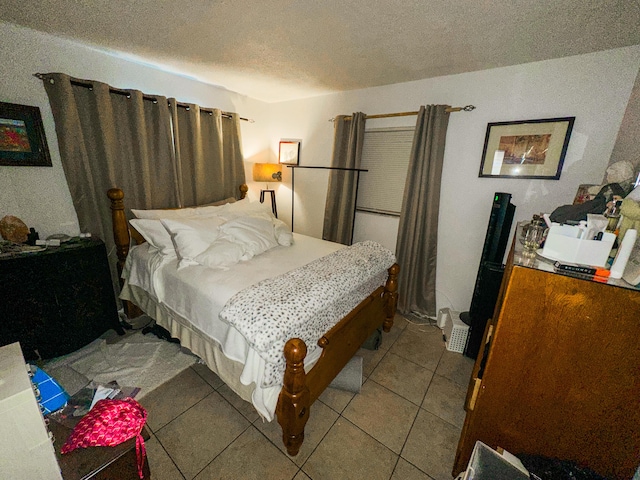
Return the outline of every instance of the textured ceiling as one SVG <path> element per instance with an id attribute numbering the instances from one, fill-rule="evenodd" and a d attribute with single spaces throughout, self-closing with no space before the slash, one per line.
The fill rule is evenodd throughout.
<path id="1" fill-rule="evenodd" d="M 0 0 L 0 20 L 65 37 L 173 71 L 268 102 L 273 102 L 331 92 L 383 85 L 591 52 L 636 44 L 640 44 L 640 0 L 269 0 L 263 1 L 231 0 Z"/>

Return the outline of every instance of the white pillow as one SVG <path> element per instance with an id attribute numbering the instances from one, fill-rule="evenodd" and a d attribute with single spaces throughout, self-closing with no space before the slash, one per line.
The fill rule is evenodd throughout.
<path id="1" fill-rule="evenodd" d="M 221 234 L 206 250 L 195 257 L 194 261 L 204 266 L 212 268 L 220 268 L 224 269 L 230 265 L 236 264 L 242 259 L 245 254 L 245 248 L 241 245 L 237 243 L 232 239 L 223 234 Z"/>
<path id="2" fill-rule="evenodd" d="M 163 225 L 160 220 L 146 219 L 132 219 L 130 223 L 143 237 L 149 244 L 151 246 L 158 250 L 162 255 L 174 255 L 176 254 L 173 242 L 169 233 Z"/>
<path id="3" fill-rule="evenodd" d="M 272 220 L 274 228 L 274 233 L 277 240 L 280 245 L 286 246 L 290 246 L 293 242 L 293 237 L 292 233 L 287 224 L 277 218 L 273 218 Z"/>
<path id="4" fill-rule="evenodd" d="M 273 217 L 273 215 L 270 204 L 257 202 L 251 202 L 245 198 L 245 199 L 223 206 L 223 210 L 220 210 L 221 214 L 226 216 L 230 219 L 245 215 L 264 214 L 268 215 L 269 217 Z"/>
<path id="5" fill-rule="evenodd" d="M 213 216 L 211 217 L 202 217 L 178 219 L 161 219 L 162 223 L 170 235 L 177 254 L 180 260 L 178 267 L 180 269 L 198 263 L 194 258 L 206 250 L 217 239 L 220 233 L 219 227 L 224 221 L 222 217 Z"/>
<path id="6" fill-rule="evenodd" d="M 207 216 L 222 215 L 227 209 L 227 204 L 223 205 L 215 206 L 205 206 L 201 207 L 193 208 L 194 211 L 197 216 Z"/>
<path id="7" fill-rule="evenodd" d="M 241 203 L 236 209 L 241 210 L 251 203 L 247 199 L 238 201 L 234 197 L 230 197 L 223 200 L 200 206 L 184 208 L 170 209 L 150 209 L 146 210 L 138 209 L 131 209 L 131 211 L 136 218 L 145 219 L 171 219 L 192 217 L 198 215 L 204 215 L 208 216 L 214 214 L 218 214 L 225 210 L 227 206 L 236 203 Z"/>
<path id="8" fill-rule="evenodd" d="M 273 224 L 269 215 L 255 215 L 253 216 L 242 216 L 229 221 L 220 226 L 221 232 L 230 236 L 238 243 L 244 246 L 246 250 L 243 260 L 247 260 L 254 256 L 262 253 L 278 245 L 278 242 L 275 236 Z"/>
<path id="9" fill-rule="evenodd" d="M 169 209 L 147 210 L 130 209 L 131 211 L 136 218 L 143 219 L 154 219 L 158 220 L 163 219 L 175 219 L 192 217 L 196 215 L 196 208 L 182 208 L 180 209 Z"/>
<path id="10" fill-rule="evenodd" d="M 199 206 L 194 208 L 200 209 L 204 207 L 215 206 L 221 206 L 230 203 L 234 203 L 237 201 L 235 197 L 229 197 L 222 200 L 205 204 Z"/>
<path id="11" fill-rule="evenodd" d="M 193 207 L 193 209 L 197 215 L 202 215 L 206 216 L 217 215 L 221 214 L 228 209 L 229 205 L 237 203 L 236 198 L 230 197 L 221 201 L 197 207 Z M 245 201 L 241 200 L 240 202 Z"/>

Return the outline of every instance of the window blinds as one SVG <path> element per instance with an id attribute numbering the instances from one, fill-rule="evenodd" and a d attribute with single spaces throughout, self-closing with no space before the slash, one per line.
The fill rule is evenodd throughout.
<path id="1" fill-rule="evenodd" d="M 388 214 L 399 215 L 401 211 L 404 189 L 415 128 L 388 128 L 367 130 L 365 134 L 361 164 L 360 168 L 369 170 L 361 175 L 357 203 L 357 210 Z"/>

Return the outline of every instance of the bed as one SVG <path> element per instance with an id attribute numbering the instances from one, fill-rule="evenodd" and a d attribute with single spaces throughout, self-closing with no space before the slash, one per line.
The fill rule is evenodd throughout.
<path id="1" fill-rule="evenodd" d="M 396 309 L 398 267 L 391 253 L 369 242 L 348 247 L 288 232 L 293 241 L 286 244 L 289 237 L 279 236 L 275 219 L 276 238 L 285 240 L 248 260 L 222 265 L 210 265 L 207 261 L 218 262 L 220 248 L 203 263 L 182 263 L 186 255 L 162 255 L 154 237 L 140 234 L 133 226 L 141 227 L 144 222 L 127 220 L 122 189 L 109 189 L 119 273 L 123 276 L 121 297 L 130 318 L 137 315 L 136 308 L 141 309 L 203 360 L 235 393 L 252 404 L 265 420 L 277 419 L 282 428 L 284 444 L 290 456 L 296 456 L 304 439 L 304 430 L 313 403 L 353 356 L 365 340 L 380 326 L 387 333 L 392 327 Z M 173 216 L 174 220 L 164 218 L 160 221 L 169 232 L 177 251 L 181 228 L 196 222 L 226 222 L 218 230 L 228 229 L 236 221 L 247 221 L 244 214 L 228 213 L 260 208 L 244 199 L 248 187 L 241 185 L 239 202 L 202 208 L 197 210 L 177 209 L 160 214 L 145 212 L 155 221 L 154 215 Z M 324 282 L 337 282 L 335 289 L 340 298 L 311 315 L 309 304 L 316 308 L 317 290 L 332 290 Z M 371 276 L 357 285 L 350 276 L 352 271 L 360 268 L 371 271 Z M 347 266 L 348 257 L 354 257 L 357 266 Z M 293 291 L 306 292 L 298 295 L 288 295 Z M 332 315 L 336 318 L 330 323 L 326 323 Z"/>

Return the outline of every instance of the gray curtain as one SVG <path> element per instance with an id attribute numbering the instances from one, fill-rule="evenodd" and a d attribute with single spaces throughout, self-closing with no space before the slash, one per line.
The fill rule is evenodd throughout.
<path id="1" fill-rule="evenodd" d="M 205 110 L 194 104 L 180 104 L 172 97 L 169 101 L 175 144 L 175 155 L 181 206 L 200 205 L 238 195 L 238 185 L 245 182 L 243 159 L 240 144 L 240 134 L 239 119 L 236 114 L 223 115 L 219 109 Z"/>
<path id="2" fill-rule="evenodd" d="M 223 163 L 224 167 L 223 174 L 223 195 L 215 200 L 219 200 L 230 197 L 239 198 L 239 185 L 246 183 L 244 163 L 244 156 L 242 150 L 241 130 L 240 125 L 240 116 L 236 113 L 229 113 L 222 116 Z"/>
<path id="3" fill-rule="evenodd" d="M 238 195 L 238 185 L 245 182 L 240 139 L 239 117 L 235 114 L 223 114 L 217 110 L 210 112 L 201 110 L 197 105 L 179 106 L 173 98 L 169 107 L 166 97 L 144 95 L 138 90 L 117 90 L 104 83 L 72 78 L 65 74 L 53 73 L 42 76 L 54 117 L 62 163 L 81 231 L 90 232 L 104 241 L 107 246 L 115 292 L 119 293 L 110 206 L 106 193 L 110 187 L 123 188 L 127 208 L 166 208 L 206 203 Z"/>
<path id="4" fill-rule="evenodd" d="M 115 248 L 113 238 L 110 208 L 106 193 L 109 188 L 118 187 L 125 191 L 127 206 L 135 208 L 155 208 L 174 207 L 178 205 L 178 192 L 169 113 L 166 97 L 148 97 L 136 90 L 122 90 L 116 93 L 105 83 L 74 79 L 64 74 L 46 74 L 43 80 L 53 113 L 63 168 L 82 232 L 89 232 L 103 240 L 107 247 L 115 289 L 118 294 Z"/>
<path id="5" fill-rule="evenodd" d="M 352 244 L 353 224 L 355 216 L 357 177 L 357 171 L 330 170 L 325 212 L 323 234 L 323 239 L 348 245 Z M 345 116 L 337 116 L 334 122 L 334 143 L 331 167 L 354 168 L 360 168 L 364 138 L 366 115 L 360 112 L 352 114 L 351 119 L 345 119 Z"/>
<path id="6" fill-rule="evenodd" d="M 405 187 L 397 241 L 396 254 L 400 268 L 398 294 L 398 310 L 405 315 L 414 312 L 424 315 L 434 316 L 436 312 L 436 272 L 438 219 L 441 179 L 447 127 L 449 118 L 445 105 L 431 105 L 421 107 L 418 115 Z"/>

